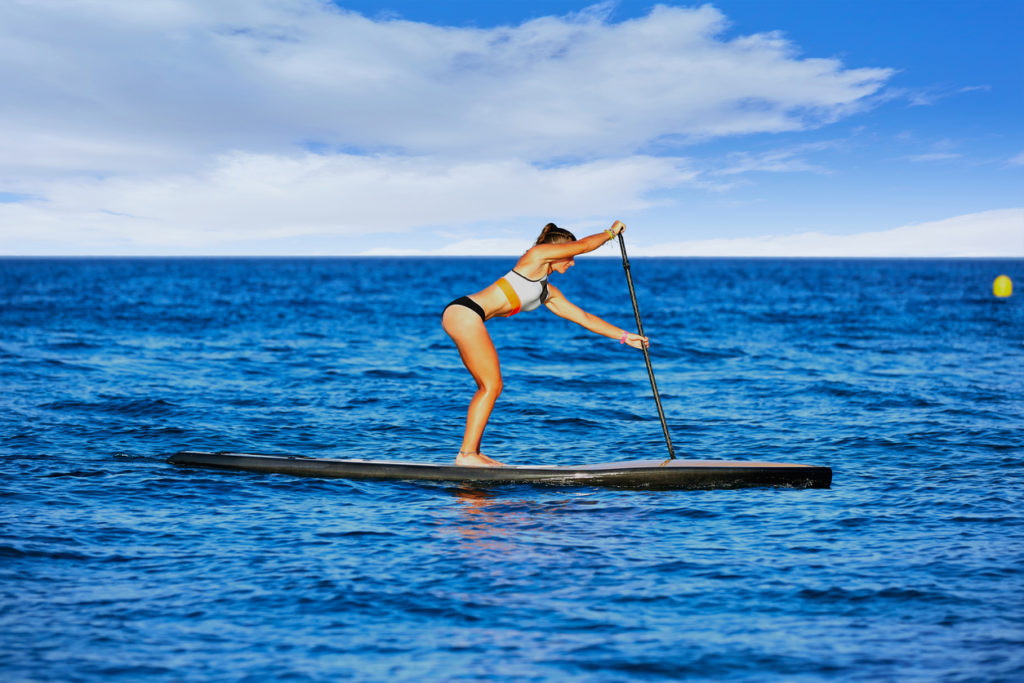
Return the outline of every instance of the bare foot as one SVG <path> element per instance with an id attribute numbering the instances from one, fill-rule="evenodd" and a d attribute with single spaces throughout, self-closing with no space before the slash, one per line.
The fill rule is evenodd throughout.
<path id="1" fill-rule="evenodd" d="M 459 466 L 502 466 L 504 464 L 479 452 L 466 452 L 460 451 L 456 457 L 455 464 Z"/>

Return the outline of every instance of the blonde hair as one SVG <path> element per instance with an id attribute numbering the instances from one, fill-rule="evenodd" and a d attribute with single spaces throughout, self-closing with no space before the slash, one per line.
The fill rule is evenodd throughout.
<path id="1" fill-rule="evenodd" d="M 567 230 L 560 228 L 553 223 L 548 223 L 543 229 L 535 243 L 536 245 L 545 244 L 557 244 L 576 241 L 575 236 Z"/>

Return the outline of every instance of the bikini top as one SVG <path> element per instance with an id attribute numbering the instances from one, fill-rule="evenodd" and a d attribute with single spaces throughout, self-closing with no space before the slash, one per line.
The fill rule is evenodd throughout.
<path id="1" fill-rule="evenodd" d="M 547 278 L 532 280 L 520 274 L 513 269 L 497 282 L 498 286 L 504 293 L 509 302 L 513 306 L 513 310 L 508 315 L 514 315 L 522 311 L 530 311 L 537 308 L 549 298 Z"/>

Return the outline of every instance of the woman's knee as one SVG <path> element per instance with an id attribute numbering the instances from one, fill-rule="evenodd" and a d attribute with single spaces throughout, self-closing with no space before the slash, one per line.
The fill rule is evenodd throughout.
<path id="1" fill-rule="evenodd" d="M 485 395 L 490 397 L 497 398 L 503 390 L 503 383 L 501 377 L 485 379 L 479 383 L 479 391 Z"/>

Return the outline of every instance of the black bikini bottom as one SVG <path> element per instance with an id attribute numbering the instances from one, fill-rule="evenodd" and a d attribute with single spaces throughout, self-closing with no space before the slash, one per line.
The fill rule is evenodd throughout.
<path id="1" fill-rule="evenodd" d="M 481 306 L 467 296 L 463 296 L 453 301 L 446 306 L 445 311 L 449 307 L 457 305 L 465 307 L 475 312 L 480 316 L 481 320 L 485 320 L 485 313 Z"/>

